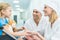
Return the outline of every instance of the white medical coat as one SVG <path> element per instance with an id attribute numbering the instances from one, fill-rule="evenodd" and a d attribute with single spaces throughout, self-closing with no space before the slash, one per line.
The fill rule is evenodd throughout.
<path id="1" fill-rule="evenodd" d="M 39 22 L 38 26 L 35 24 L 37 23 L 35 23 L 33 18 L 28 19 L 25 24 L 24 26 L 31 31 L 39 32 L 42 36 L 44 33 L 45 26 L 46 22 L 46 20 L 43 16 Z"/>
<path id="2" fill-rule="evenodd" d="M 46 40 L 60 40 L 60 18 L 58 18 L 54 23 L 51 29 L 51 24 L 49 23 L 46 24 L 47 28 L 46 27 L 44 36 Z"/>

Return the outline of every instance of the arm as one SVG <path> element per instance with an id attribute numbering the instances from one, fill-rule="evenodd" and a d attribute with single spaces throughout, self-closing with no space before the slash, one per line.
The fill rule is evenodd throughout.
<path id="1" fill-rule="evenodd" d="M 60 23 L 59 25 L 58 23 L 54 26 L 57 27 L 56 31 L 54 33 L 51 38 L 51 40 L 60 40 Z"/>
<path id="2" fill-rule="evenodd" d="M 23 31 L 21 30 L 26 30 L 28 29 L 24 27 L 18 28 L 15 27 L 13 28 L 14 32 Z"/>
<path id="3" fill-rule="evenodd" d="M 35 35 L 42 40 L 45 40 L 45 38 L 37 32 L 27 32 L 28 34 Z"/>
<path id="4" fill-rule="evenodd" d="M 45 40 L 45 38 L 43 36 L 38 33 L 37 32 L 37 36 L 43 40 Z"/>
<path id="5" fill-rule="evenodd" d="M 18 32 L 18 31 L 26 29 L 24 27 L 18 28 L 20 29 L 16 28 L 16 22 L 13 20 L 9 19 L 9 23 L 8 24 L 12 26 L 14 32 Z"/>
<path id="6" fill-rule="evenodd" d="M 12 26 L 7 25 L 5 27 L 4 25 L 4 30 L 11 34 L 15 36 L 24 36 L 28 33 L 24 32 L 20 33 L 21 32 L 12 32 L 9 30 L 9 26 L 10 27 Z M 13 31 L 13 30 L 12 29 L 12 31 Z"/>

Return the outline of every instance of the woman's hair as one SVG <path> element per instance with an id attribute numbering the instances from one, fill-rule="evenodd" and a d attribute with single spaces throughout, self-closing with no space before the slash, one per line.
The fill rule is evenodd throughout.
<path id="1" fill-rule="evenodd" d="M 56 11 L 53 10 L 50 18 L 49 17 L 49 21 L 53 24 L 57 18 L 57 14 Z"/>
<path id="2" fill-rule="evenodd" d="M 9 3 L 0 3 L 0 18 L 2 15 L 1 10 L 4 10 L 11 5 L 7 4 Z"/>

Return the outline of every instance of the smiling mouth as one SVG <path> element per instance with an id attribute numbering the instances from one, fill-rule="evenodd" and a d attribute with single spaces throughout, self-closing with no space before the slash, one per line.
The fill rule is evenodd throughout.
<path id="1" fill-rule="evenodd" d="M 32 16 L 37 17 L 39 15 L 34 15 Z"/>
<path id="2" fill-rule="evenodd" d="M 38 19 L 40 17 L 37 16 L 35 16 L 33 17 Z"/>
<path id="3" fill-rule="evenodd" d="M 44 13 L 47 13 L 47 11 L 44 11 Z"/>

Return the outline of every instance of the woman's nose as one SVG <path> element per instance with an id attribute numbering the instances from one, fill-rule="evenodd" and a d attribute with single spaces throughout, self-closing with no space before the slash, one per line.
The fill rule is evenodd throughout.
<path id="1" fill-rule="evenodd" d="M 35 15 L 37 13 L 32 13 Z"/>
<path id="2" fill-rule="evenodd" d="M 45 12 L 45 8 L 43 11 Z"/>

